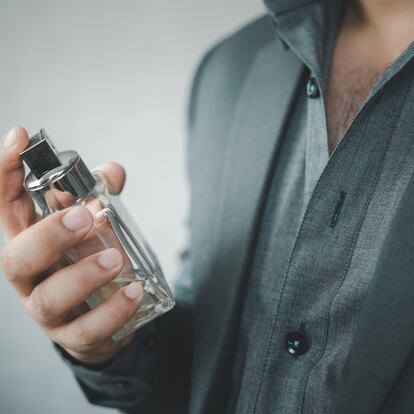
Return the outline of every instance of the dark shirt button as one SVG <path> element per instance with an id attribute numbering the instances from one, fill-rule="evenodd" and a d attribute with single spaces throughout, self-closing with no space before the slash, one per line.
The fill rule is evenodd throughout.
<path id="1" fill-rule="evenodd" d="M 310 77 L 307 84 L 307 96 L 312 99 L 318 98 L 320 94 L 318 85 L 316 80 L 314 77 Z"/>
<path id="2" fill-rule="evenodd" d="M 143 341 L 143 347 L 145 351 L 150 352 L 154 351 L 158 346 L 158 339 L 156 335 L 152 334 L 147 336 L 146 336 Z"/>
<path id="3" fill-rule="evenodd" d="M 286 339 L 286 348 L 289 353 L 294 356 L 298 356 L 304 354 L 308 349 L 308 341 L 306 337 L 303 333 L 297 332 L 293 332 L 289 334 L 288 335 Z"/>

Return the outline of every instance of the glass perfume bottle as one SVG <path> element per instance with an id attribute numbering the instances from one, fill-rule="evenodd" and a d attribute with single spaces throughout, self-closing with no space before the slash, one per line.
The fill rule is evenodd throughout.
<path id="1" fill-rule="evenodd" d="M 62 209 L 77 205 L 88 207 L 94 218 L 93 228 L 79 245 L 66 251 L 63 264 L 75 263 L 85 257 L 110 247 L 116 247 L 123 256 L 124 264 L 118 276 L 109 283 L 96 291 L 86 301 L 92 309 L 108 298 L 118 289 L 134 281 L 141 283 L 144 290 L 144 296 L 141 304 L 134 316 L 111 338 L 120 340 L 148 322 L 171 310 L 175 303 L 170 289 L 164 277 L 160 266 L 156 257 L 117 196 L 110 195 L 104 176 L 98 172 L 90 172 L 76 151 L 58 152 L 44 130 L 44 128 L 30 137 L 29 146 L 20 154 L 30 171 L 26 177 L 24 185 L 45 216 Z"/>

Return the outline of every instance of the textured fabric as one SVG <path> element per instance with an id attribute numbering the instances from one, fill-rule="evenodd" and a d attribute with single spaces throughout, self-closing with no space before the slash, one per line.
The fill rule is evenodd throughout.
<path id="1" fill-rule="evenodd" d="M 214 408 L 227 403 L 231 371 L 223 372 L 223 364 L 231 364 L 234 357 L 234 350 L 237 340 L 237 328 L 243 306 L 246 276 L 250 268 L 250 259 L 254 244 L 257 220 L 261 215 L 263 192 L 268 186 L 267 174 L 272 161 L 274 148 L 281 144 L 286 117 L 289 112 L 302 66 L 294 55 L 278 49 L 274 42 L 264 45 L 257 51 L 240 88 L 236 106 L 230 106 L 233 111 L 231 127 L 225 136 L 220 133 L 214 136 L 210 135 L 210 128 L 203 128 L 203 122 L 196 122 L 194 131 L 196 139 L 190 143 L 190 149 L 191 159 L 195 163 L 190 166 L 193 193 L 191 213 L 192 223 L 191 255 L 193 263 L 194 287 L 195 294 L 193 311 L 194 327 L 194 353 L 192 378 L 192 398 L 190 409 L 195 412 L 214 412 Z M 212 71 L 203 86 L 212 93 L 212 99 L 218 91 L 215 79 L 217 74 Z M 203 118 L 206 110 L 210 111 L 207 98 L 199 108 L 198 116 Z M 227 64 L 238 66 L 244 62 L 238 62 L 233 54 Z M 274 76 L 275 71 L 289 73 L 287 77 Z M 203 188 L 198 185 L 205 180 L 208 176 L 208 187 Z M 220 54 L 227 50 L 217 50 L 216 60 L 222 59 Z M 278 59 L 279 52 L 286 57 L 282 60 Z M 221 112 L 219 106 L 213 111 Z"/>
<path id="2" fill-rule="evenodd" d="M 414 315 L 413 194 L 414 140 L 413 45 L 390 67 L 374 87 L 356 119 L 330 159 L 312 148 L 316 144 L 327 150 L 323 122 L 323 99 L 308 100 L 304 94 L 303 69 L 306 64 L 324 91 L 324 62 L 317 47 L 309 45 L 325 36 L 322 2 L 307 0 L 268 0 L 276 26 L 276 34 L 267 16 L 257 20 L 212 49 L 203 60 L 195 77 L 190 101 L 189 172 L 191 187 L 190 247 L 186 257 L 186 271 L 176 290 L 177 308 L 138 332 L 133 344 L 107 367 L 96 371 L 72 364 L 76 377 L 92 403 L 118 407 L 130 413 L 225 414 L 231 400 L 236 413 L 300 412 L 307 413 L 414 413 L 413 385 Z M 302 325 L 311 342 L 308 352 L 293 359 L 285 350 L 285 336 Z M 150 329 L 158 339 L 158 348 L 150 355 L 143 350 L 143 342 Z M 279 242 L 273 228 L 275 224 L 288 242 L 282 245 L 284 258 L 267 247 Z M 279 197 L 278 183 L 286 182 L 291 171 L 296 181 Z M 276 219 L 284 214 L 283 205 L 294 210 L 292 224 Z M 282 270 L 265 286 L 265 281 L 279 265 Z M 256 329 L 258 343 L 250 345 L 250 331 Z M 119 379 L 130 384 L 129 391 L 120 390 Z M 264 298 L 266 302 L 251 301 L 251 294 Z M 248 347 L 248 354 L 243 360 L 243 347 Z M 308 140 L 308 144 L 299 151 L 299 144 Z M 247 311 L 256 304 L 254 315 Z M 316 54 L 317 62 L 308 60 Z M 310 136 L 319 141 L 309 143 Z M 313 125 L 307 116 L 312 113 Z M 291 204 L 296 195 L 298 204 Z M 298 134 L 295 129 L 309 132 Z"/>
<path id="3" fill-rule="evenodd" d="M 383 86 L 396 75 L 392 92 L 379 100 L 369 98 L 344 138 L 344 142 L 328 162 L 327 132 L 324 103 L 327 69 L 335 33 L 338 7 L 328 8 L 318 2 L 304 9 L 297 9 L 277 21 L 278 33 L 301 57 L 319 83 L 320 97 L 312 100 L 306 97 L 306 85 L 302 86 L 294 115 L 289 123 L 284 146 L 280 148 L 259 236 L 241 325 L 238 350 L 228 411 L 240 413 L 323 413 L 328 411 L 345 362 L 378 255 L 392 217 L 413 167 L 402 160 L 413 159 L 414 151 L 411 136 L 396 141 L 391 141 L 409 92 L 403 86 L 411 83 L 409 68 L 397 75 L 401 65 L 393 65 L 379 82 Z M 305 356 L 293 357 L 286 351 L 286 337 L 290 332 L 304 330 L 311 347 Z M 389 108 L 385 118 L 384 107 Z"/>
<path id="4" fill-rule="evenodd" d="M 185 289 L 181 288 L 182 299 L 173 311 L 163 317 L 143 327 L 135 333 L 132 343 L 115 358 L 103 367 L 91 368 L 77 362 L 58 346 L 56 348 L 65 361 L 71 368 L 81 388 L 91 403 L 107 407 L 117 408 L 126 413 L 153 414 L 168 412 L 173 413 L 185 413 L 188 409 L 188 399 L 187 395 L 189 384 L 189 365 L 191 361 L 191 350 L 189 345 L 191 336 L 191 326 L 188 315 L 188 306 L 185 300 Z M 162 398 L 159 397 L 162 389 Z"/>

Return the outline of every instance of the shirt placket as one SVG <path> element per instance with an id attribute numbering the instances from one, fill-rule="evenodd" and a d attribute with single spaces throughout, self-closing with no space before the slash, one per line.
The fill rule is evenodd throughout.
<path id="1" fill-rule="evenodd" d="M 337 148 L 318 179 L 307 206 L 284 279 L 280 297 L 275 310 L 275 316 L 269 333 L 267 354 L 263 370 L 263 376 L 257 400 L 256 412 L 268 412 L 270 401 L 261 401 L 260 396 L 264 388 L 268 388 L 262 395 L 270 395 L 272 384 L 278 381 L 277 376 L 279 372 L 290 372 L 288 380 L 300 385 L 303 392 L 294 397 L 299 412 L 304 405 L 304 395 L 309 377 L 313 367 L 322 359 L 329 336 L 329 321 L 331 306 L 346 276 L 360 229 L 382 168 L 383 162 L 392 133 L 404 101 L 404 91 L 400 90 L 389 97 L 390 101 L 386 106 L 392 108 L 386 118 L 376 119 L 375 99 L 370 99 L 348 130 L 346 135 Z M 317 164 L 319 159 L 310 145 L 309 161 Z M 311 167 L 311 174 L 317 174 L 318 165 Z"/>

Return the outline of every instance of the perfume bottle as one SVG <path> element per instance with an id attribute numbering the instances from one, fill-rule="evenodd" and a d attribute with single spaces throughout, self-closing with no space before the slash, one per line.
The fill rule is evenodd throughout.
<path id="1" fill-rule="evenodd" d="M 108 298 L 118 289 L 134 281 L 141 283 L 144 291 L 142 303 L 135 314 L 112 338 L 116 340 L 120 340 L 148 322 L 171 310 L 175 303 L 170 289 L 164 277 L 157 259 L 126 210 L 118 197 L 110 195 L 104 176 L 98 172 L 90 172 L 76 151 L 58 152 L 44 130 L 42 129 L 30 137 L 28 146 L 21 155 L 29 170 L 25 180 L 24 186 L 45 216 L 62 209 L 77 205 L 85 206 L 93 215 L 94 221 L 91 231 L 79 245 L 66 251 L 62 265 L 74 263 L 92 254 L 110 247 L 116 247 L 123 255 L 124 265 L 117 277 L 93 293 L 86 301 L 92 309 Z"/>

